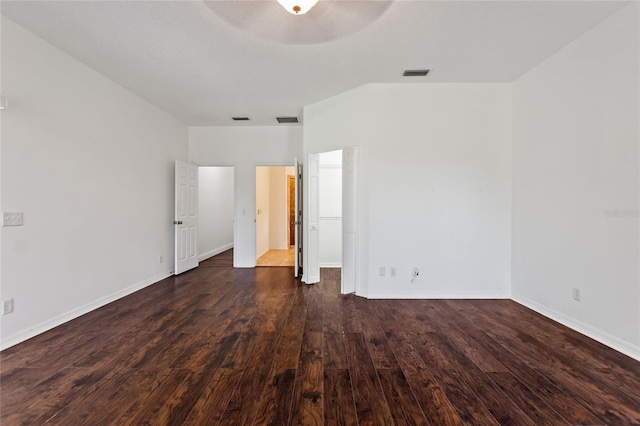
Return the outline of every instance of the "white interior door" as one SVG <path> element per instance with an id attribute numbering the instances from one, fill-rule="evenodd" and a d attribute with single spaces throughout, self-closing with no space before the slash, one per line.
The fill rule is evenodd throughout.
<path id="1" fill-rule="evenodd" d="M 175 218 L 174 222 L 175 232 L 175 273 L 176 275 L 194 268 L 198 266 L 197 235 L 197 217 L 198 203 L 197 199 L 198 191 L 198 166 L 180 161 L 176 161 L 175 170 Z"/>
<path id="2" fill-rule="evenodd" d="M 356 147 L 345 147 L 343 150 L 343 165 L 342 218 L 343 222 L 342 237 L 342 284 L 341 291 L 343 294 L 356 292 Z"/>
<path id="3" fill-rule="evenodd" d="M 302 187 L 301 183 L 302 173 L 301 166 L 296 157 L 294 167 L 294 173 L 295 175 L 294 182 L 294 248 L 295 252 L 294 257 L 294 277 L 298 278 L 300 270 L 302 255 L 302 234 L 301 230 L 302 220 L 302 202 L 301 195 Z"/>
<path id="4" fill-rule="evenodd" d="M 319 154 L 308 154 L 306 169 L 307 173 L 306 178 L 306 189 L 305 196 L 308 201 L 307 205 L 309 209 L 305 212 L 307 235 L 306 251 L 305 255 L 307 260 L 305 266 L 305 282 L 308 284 L 318 283 L 320 280 L 319 255 Z"/>

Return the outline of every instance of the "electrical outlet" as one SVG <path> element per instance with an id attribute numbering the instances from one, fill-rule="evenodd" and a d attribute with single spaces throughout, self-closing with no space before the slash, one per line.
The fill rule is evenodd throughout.
<path id="1" fill-rule="evenodd" d="M 580 289 L 574 287 L 573 290 L 573 299 L 577 301 L 580 301 L 581 299 Z"/>
<path id="2" fill-rule="evenodd" d="M 396 277 L 396 272 L 397 272 L 395 267 L 391 267 L 390 270 L 390 277 Z"/>
<path id="3" fill-rule="evenodd" d="M 159 263 L 163 263 L 163 256 L 161 253 L 159 256 Z"/>
<path id="4" fill-rule="evenodd" d="M 23 213 L 21 212 L 3 212 L 2 221 L 3 219 L 3 225 L 4 227 L 13 226 L 23 226 Z"/>
<path id="5" fill-rule="evenodd" d="M 14 309 L 14 301 L 13 299 L 9 299 L 2 302 L 2 314 L 5 315 L 12 313 Z"/>
<path id="6" fill-rule="evenodd" d="M 386 268 L 384 267 L 380 267 L 379 270 L 379 276 L 384 277 L 386 274 Z"/>

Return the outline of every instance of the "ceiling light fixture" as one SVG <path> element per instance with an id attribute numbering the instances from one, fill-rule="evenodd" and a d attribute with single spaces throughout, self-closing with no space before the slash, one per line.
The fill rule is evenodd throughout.
<path id="1" fill-rule="evenodd" d="M 306 13 L 313 7 L 317 4 L 318 0 L 277 0 L 280 5 L 286 10 L 290 13 L 296 15 L 301 15 Z"/>
<path id="2" fill-rule="evenodd" d="M 8 105 L 7 97 L 6 99 L 4 96 L 0 96 L 0 110 L 2 110 L 7 109 Z"/>

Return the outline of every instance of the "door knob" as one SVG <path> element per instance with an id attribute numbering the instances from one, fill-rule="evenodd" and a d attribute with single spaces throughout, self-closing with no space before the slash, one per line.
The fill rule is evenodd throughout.
<path id="1" fill-rule="evenodd" d="M 174 225 L 181 225 L 184 223 L 181 221 L 175 221 L 174 219 Z"/>

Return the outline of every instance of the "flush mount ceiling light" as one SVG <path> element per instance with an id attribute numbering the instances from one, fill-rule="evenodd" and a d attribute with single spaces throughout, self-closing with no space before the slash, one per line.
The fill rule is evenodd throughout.
<path id="1" fill-rule="evenodd" d="M 270 40 L 279 43 L 301 45 L 327 43 L 357 33 L 382 18 L 395 2 L 388 0 L 372 1 L 352 0 L 280 0 L 239 1 L 203 0 L 203 4 L 216 15 L 227 23 L 258 38 Z M 290 13 L 283 13 L 283 7 L 294 14 L 293 7 L 297 5 L 302 9 L 297 15 L 301 15 L 311 7 L 303 4 L 310 1 L 314 6 L 311 12 L 292 18 Z"/>
<path id="2" fill-rule="evenodd" d="M 280 5 L 286 10 L 290 13 L 296 15 L 300 15 L 304 14 L 317 4 L 318 0 L 277 0 Z"/>

